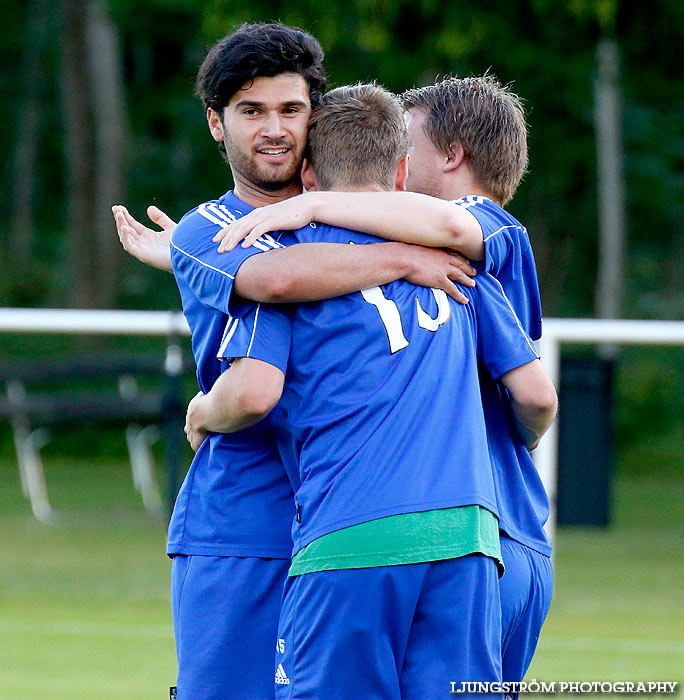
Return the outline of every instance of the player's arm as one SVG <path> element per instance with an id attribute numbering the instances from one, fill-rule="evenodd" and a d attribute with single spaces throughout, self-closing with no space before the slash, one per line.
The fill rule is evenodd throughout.
<path id="1" fill-rule="evenodd" d="M 284 373 L 273 365 L 257 359 L 247 358 L 239 358 L 234 361 L 229 369 L 221 374 L 208 394 L 198 393 L 191 401 L 187 410 L 185 430 L 187 438 L 195 452 L 208 432 L 230 433 L 250 427 L 266 417 L 278 402 L 283 391 Z"/>
<path id="2" fill-rule="evenodd" d="M 231 319 L 217 354 L 220 359 L 233 358 L 230 368 L 223 372 L 206 395 L 198 394 L 189 405 L 186 422 L 186 434 L 193 448 L 197 449 L 207 432 L 233 432 L 254 424 L 266 416 L 280 399 L 291 346 L 291 315 L 282 307 L 273 307 L 253 304 L 248 312 L 240 319 Z"/>
<path id="3" fill-rule="evenodd" d="M 551 379 L 540 360 L 536 359 L 512 370 L 502 375 L 500 380 L 508 391 L 513 416 L 517 431 L 530 451 L 536 448 L 540 439 L 552 423 L 556 415 L 558 403 L 556 391 Z"/>
<path id="4" fill-rule="evenodd" d="M 467 299 L 453 281 L 468 286 L 475 285 L 469 276 L 476 272 L 461 256 L 447 251 L 399 243 L 382 243 L 362 245 L 351 245 L 331 243 L 301 243 L 251 256 L 240 267 L 235 276 L 234 289 L 239 296 L 256 301 L 275 303 L 312 301 L 330 298 L 403 279 L 417 285 L 442 289 L 459 303 L 467 303 Z"/>
<path id="5" fill-rule="evenodd" d="M 417 285 L 440 288 L 460 303 L 467 303 L 467 299 L 453 282 L 469 286 L 474 284 L 469 277 L 476 273 L 465 259 L 445 251 L 426 250 L 419 247 L 396 244 L 374 244 L 356 247 L 330 243 L 310 244 L 265 253 L 242 267 L 235 280 L 235 290 L 240 296 L 251 300 L 275 303 L 282 302 L 299 302 L 326 299 L 404 278 Z M 162 231 L 155 231 L 137 221 L 122 205 L 116 205 L 113 209 L 120 241 L 127 252 L 145 263 L 171 272 L 170 237 L 177 225 L 157 207 L 148 207 L 148 216 L 161 227 Z"/>
<path id="6" fill-rule="evenodd" d="M 264 233 L 280 230 L 294 230 L 315 221 L 360 231 L 391 240 L 420 245 L 453 249 L 473 260 L 483 260 L 485 253 L 482 229 L 477 219 L 466 209 L 444 200 L 422 194 L 402 191 L 390 192 L 333 192 L 315 191 L 306 193 L 278 203 L 256 209 L 233 223 L 215 237 L 221 251 L 230 250 L 244 239 L 243 246 L 247 247 Z"/>
<path id="7" fill-rule="evenodd" d="M 478 356 L 495 381 L 500 381 L 508 391 L 514 421 L 521 437 L 529 451 L 536 447 L 540 438 L 553 421 L 557 407 L 556 391 L 551 379 L 539 359 L 534 345 L 522 326 L 507 298 L 500 283 L 490 275 L 484 272 L 476 289 L 468 292 L 475 302 L 473 310 L 477 321 L 477 348 Z"/>

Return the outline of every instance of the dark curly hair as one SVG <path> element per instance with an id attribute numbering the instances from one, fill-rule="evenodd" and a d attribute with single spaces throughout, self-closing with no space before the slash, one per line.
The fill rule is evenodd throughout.
<path id="1" fill-rule="evenodd" d="M 221 114 L 233 95 L 247 82 L 257 77 L 274 77 L 283 73 L 298 73 L 307 81 L 312 105 L 316 107 L 325 89 L 326 77 L 323 65 L 324 52 L 318 41 L 311 35 L 301 29 L 277 23 L 245 23 L 234 32 L 217 42 L 207 55 L 198 72 L 195 91 L 202 100 L 205 108 L 211 108 Z"/>

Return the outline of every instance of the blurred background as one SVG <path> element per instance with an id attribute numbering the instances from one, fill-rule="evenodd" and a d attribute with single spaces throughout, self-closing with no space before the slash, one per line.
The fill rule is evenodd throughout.
<path id="1" fill-rule="evenodd" d="M 602 0 L 439 1 L 433 0 L 260 1 L 138 0 L 5 0 L 0 6 L 0 142 L 4 156 L 0 174 L 0 307 L 181 309 L 174 279 L 128 258 L 119 247 L 110 207 L 122 201 L 138 219 L 152 202 L 176 219 L 199 202 L 218 196 L 230 187 L 230 173 L 208 135 L 203 108 L 193 95 L 194 75 L 209 46 L 244 21 L 282 20 L 312 32 L 325 47 L 330 86 L 374 79 L 396 92 L 446 76 L 492 72 L 525 100 L 529 124 L 530 170 L 509 208 L 527 226 L 536 253 L 545 316 L 680 320 L 684 318 L 684 87 L 681 65 L 684 40 L 684 4 L 677 0 L 637 3 Z M 555 600 L 529 677 L 546 680 L 680 680 L 684 666 L 682 563 L 684 484 L 684 348 L 630 346 L 597 353 L 594 347 L 563 347 L 566 386 L 561 395 L 561 475 Z M 130 468 L 130 420 L 111 411 L 106 421 L 55 421 L 50 433 L 38 435 L 53 515 L 48 523 L 37 522 L 22 494 L 15 446 L 16 428 L 5 414 L 0 424 L 0 699 L 163 697 L 174 676 L 163 506 L 145 504 Z M 70 391 L 74 377 L 65 370 L 63 358 L 106 358 L 112 375 L 129 375 L 131 357 L 165 358 L 165 339 L 1 333 L 0 373 L 6 385 L 23 367 L 55 367 L 56 393 Z M 152 437 L 146 457 L 163 503 L 168 446 Z M 186 361 L 181 387 L 183 402 L 194 393 L 188 342 L 180 340 Z M 140 389 L 168 402 L 167 386 L 145 372 Z M 102 378 L 85 380 L 88 392 L 111 392 Z M 578 443 L 589 447 L 591 458 L 572 454 Z M 186 466 L 191 456 L 185 447 L 176 460 Z M 153 408 L 138 422 L 156 422 Z"/>

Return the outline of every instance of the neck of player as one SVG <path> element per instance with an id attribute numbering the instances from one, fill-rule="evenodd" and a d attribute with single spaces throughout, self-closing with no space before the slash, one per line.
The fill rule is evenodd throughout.
<path id="1" fill-rule="evenodd" d="M 234 193 L 238 199 L 255 208 L 261 207 L 288 199 L 302 193 L 302 187 L 301 182 L 297 181 L 291 182 L 276 190 L 269 190 L 234 175 Z"/>
<path id="2" fill-rule="evenodd" d="M 439 196 L 443 199 L 454 200 L 467 196 L 483 196 L 501 205 L 501 202 L 490 192 L 480 185 L 471 170 L 467 162 L 463 162 L 458 168 L 445 173 L 442 179 L 442 190 Z"/>

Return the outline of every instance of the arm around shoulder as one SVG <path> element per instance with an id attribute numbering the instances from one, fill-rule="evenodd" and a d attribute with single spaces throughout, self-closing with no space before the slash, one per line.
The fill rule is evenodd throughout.
<path id="1" fill-rule="evenodd" d="M 472 260 L 483 260 L 485 255 L 482 229 L 478 220 L 466 209 L 446 200 L 414 192 L 397 191 L 393 192 L 356 192 L 352 193 L 320 192 L 316 200 L 312 200 L 312 213 L 315 220 L 372 234 L 380 237 L 407 243 L 455 250 Z"/>

